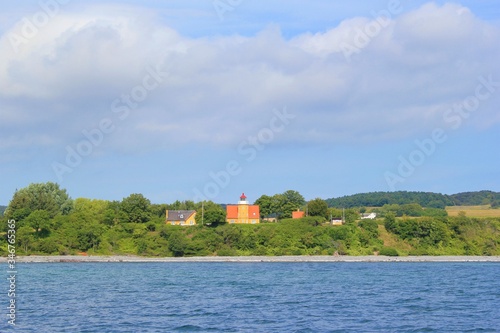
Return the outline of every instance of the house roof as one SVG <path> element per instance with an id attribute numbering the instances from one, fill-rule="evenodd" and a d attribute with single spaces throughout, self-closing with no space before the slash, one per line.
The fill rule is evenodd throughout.
<path id="1" fill-rule="evenodd" d="M 197 211 L 193 210 L 168 210 L 167 217 L 167 221 L 185 221 L 193 215 Z"/>
<path id="2" fill-rule="evenodd" d="M 227 218 L 230 219 L 234 219 L 238 218 L 238 206 L 234 205 L 227 205 L 226 208 L 227 214 Z"/>
<path id="3" fill-rule="evenodd" d="M 248 209 L 249 214 L 249 218 L 260 218 L 259 206 L 257 205 L 250 205 Z"/>

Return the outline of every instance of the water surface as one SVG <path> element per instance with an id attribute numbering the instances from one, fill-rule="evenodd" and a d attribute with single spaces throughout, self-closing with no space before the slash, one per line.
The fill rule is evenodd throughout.
<path id="1" fill-rule="evenodd" d="M 18 306 L 15 332 L 278 332 L 498 332 L 500 328 L 500 263 L 407 263 L 403 262 L 361 263 L 338 263 L 44 263 L 18 264 L 17 298 Z M 0 325 L 0 332 L 10 331 L 6 318 Z M 6 308 L 8 300 L 6 295 L 1 298 Z"/>

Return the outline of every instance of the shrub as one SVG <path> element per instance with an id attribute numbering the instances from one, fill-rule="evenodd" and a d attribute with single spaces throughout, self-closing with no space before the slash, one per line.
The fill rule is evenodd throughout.
<path id="1" fill-rule="evenodd" d="M 237 254 L 236 250 L 233 249 L 228 247 L 223 247 L 217 251 L 217 255 L 220 256 L 237 256 Z"/>
<path id="2" fill-rule="evenodd" d="M 399 256 L 399 255 L 398 251 L 394 248 L 390 247 L 383 247 L 380 251 L 379 255 L 390 256 Z"/>

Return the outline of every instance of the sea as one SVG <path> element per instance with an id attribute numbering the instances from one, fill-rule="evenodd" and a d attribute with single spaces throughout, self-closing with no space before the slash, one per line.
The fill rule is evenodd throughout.
<path id="1" fill-rule="evenodd" d="M 0 297 L 5 315 L 0 325 L 0 332 L 71 332 L 265 332 L 500 332 L 500 263 L 476 262 L 336 262 L 325 263 L 297 262 L 292 263 L 260 262 L 249 263 L 221 262 L 201 263 L 191 262 L 117 263 L 17 263 L 15 327 L 8 323 L 8 281 L 0 285 L 5 290 Z"/>

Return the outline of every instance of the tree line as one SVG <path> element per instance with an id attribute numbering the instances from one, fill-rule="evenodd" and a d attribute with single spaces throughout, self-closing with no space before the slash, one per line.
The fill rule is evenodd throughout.
<path id="1" fill-rule="evenodd" d="M 16 219 L 16 247 L 18 255 L 41 254 L 76 254 L 82 252 L 93 254 L 135 254 L 149 256 L 263 255 L 331 255 L 335 254 L 364 255 L 377 253 L 392 255 L 423 254 L 488 255 L 500 255 L 500 219 L 473 219 L 462 214 L 457 217 L 449 217 L 444 210 L 437 208 L 426 208 L 416 203 L 400 204 L 386 204 L 375 209 L 378 215 L 377 220 L 362 220 L 359 215 L 367 208 L 350 208 L 343 210 L 328 206 L 327 201 L 317 198 L 306 202 L 299 192 L 289 190 L 280 194 L 261 196 L 255 203 L 261 205 L 262 216 L 277 216 L 279 223 L 263 223 L 256 225 L 233 225 L 225 223 L 225 209 L 219 204 L 212 202 L 177 201 L 170 204 L 153 204 L 141 194 L 132 194 L 120 201 L 111 201 L 81 198 L 73 199 L 55 183 L 32 184 L 15 192 L 2 218 L 2 236 L 0 240 L 0 254 L 7 255 L 7 220 Z M 173 226 L 165 224 L 165 212 L 167 210 L 197 210 L 197 225 L 192 227 Z M 307 211 L 309 216 L 299 219 L 290 219 L 291 213 L 298 209 Z M 345 225 L 334 226 L 329 223 L 330 219 L 344 217 Z"/>
<path id="2" fill-rule="evenodd" d="M 329 206 L 338 208 L 365 207 L 381 207 L 387 204 L 395 204 L 402 205 L 415 203 L 427 208 L 439 208 L 443 209 L 447 206 L 478 205 L 490 205 L 493 207 L 500 207 L 500 192 L 485 191 L 471 192 L 466 192 L 450 195 L 428 192 L 397 191 L 395 192 L 373 192 L 356 194 L 337 198 L 331 198 L 326 200 Z"/>

